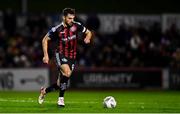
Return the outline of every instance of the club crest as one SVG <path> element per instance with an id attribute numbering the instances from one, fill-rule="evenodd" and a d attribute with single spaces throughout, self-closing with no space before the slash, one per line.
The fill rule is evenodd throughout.
<path id="1" fill-rule="evenodd" d="M 77 28 L 75 27 L 77 26 L 72 26 L 70 29 L 70 31 L 75 32 Z"/>

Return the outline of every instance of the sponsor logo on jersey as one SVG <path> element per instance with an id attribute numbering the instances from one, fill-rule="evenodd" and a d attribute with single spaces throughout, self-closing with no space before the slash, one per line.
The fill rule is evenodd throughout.
<path id="1" fill-rule="evenodd" d="M 62 41 L 64 41 L 71 40 L 76 38 L 76 35 L 72 35 L 71 37 L 63 38 L 62 37 Z"/>
<path id="2" fill-rule="evenodd" d="M 75 27 L 77 26 L 72 26 L 70 29 L 70 31 L 75 32 L 77 28 Z"/>
<path id="3" fill-rule="evenodd" d="M 69 61 L 65 58 L 62 58 L 63 63 L 64 62 L 65 62 Z"/>

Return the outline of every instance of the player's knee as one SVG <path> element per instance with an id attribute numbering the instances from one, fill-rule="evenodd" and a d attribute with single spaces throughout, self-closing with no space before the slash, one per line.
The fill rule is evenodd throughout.
<path id="1" fill-rule="evenodd" d="M 70 77 L 71 73 L 71 71 L 67 69 L 65 71 L 64 69 L 63 75 L 67 77 Z"/>
<path id="2" fill-rule="evenodd" d="M 65 76 L 70 77 L 71 73 L 72 72 L 69 71 L 65 72 Z"/>

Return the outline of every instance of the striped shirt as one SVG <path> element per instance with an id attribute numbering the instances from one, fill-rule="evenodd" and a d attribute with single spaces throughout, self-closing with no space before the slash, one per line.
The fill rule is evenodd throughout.
<path id="1" fill-rule="evenodd" d="M 65 27 L 63 23 L 60 24 L 56 26 L 51 28 L 48 33 L 48 37 L 52 40 L 56 41 L 57 43 L 56 52 L 60 52 L 59 53 L 64 55 L 64 56 L 72 59 L 76 59 L 77 47 L 77 41 L 78 37 L 77 39 L 78 32 L 80 32 L 85 33 L 87 29 L 80 23 L 78 22 L 73 22 L 73 25 L 70 27 Z"/>

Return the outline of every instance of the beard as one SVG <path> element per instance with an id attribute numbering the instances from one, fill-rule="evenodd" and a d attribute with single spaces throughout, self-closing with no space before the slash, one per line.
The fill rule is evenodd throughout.
<path id="1" fill-rule="evenodd" d="M 73 22 L 69 23 L 65 22 L 65 23 L 69 29 L 73 24 Z"/>

